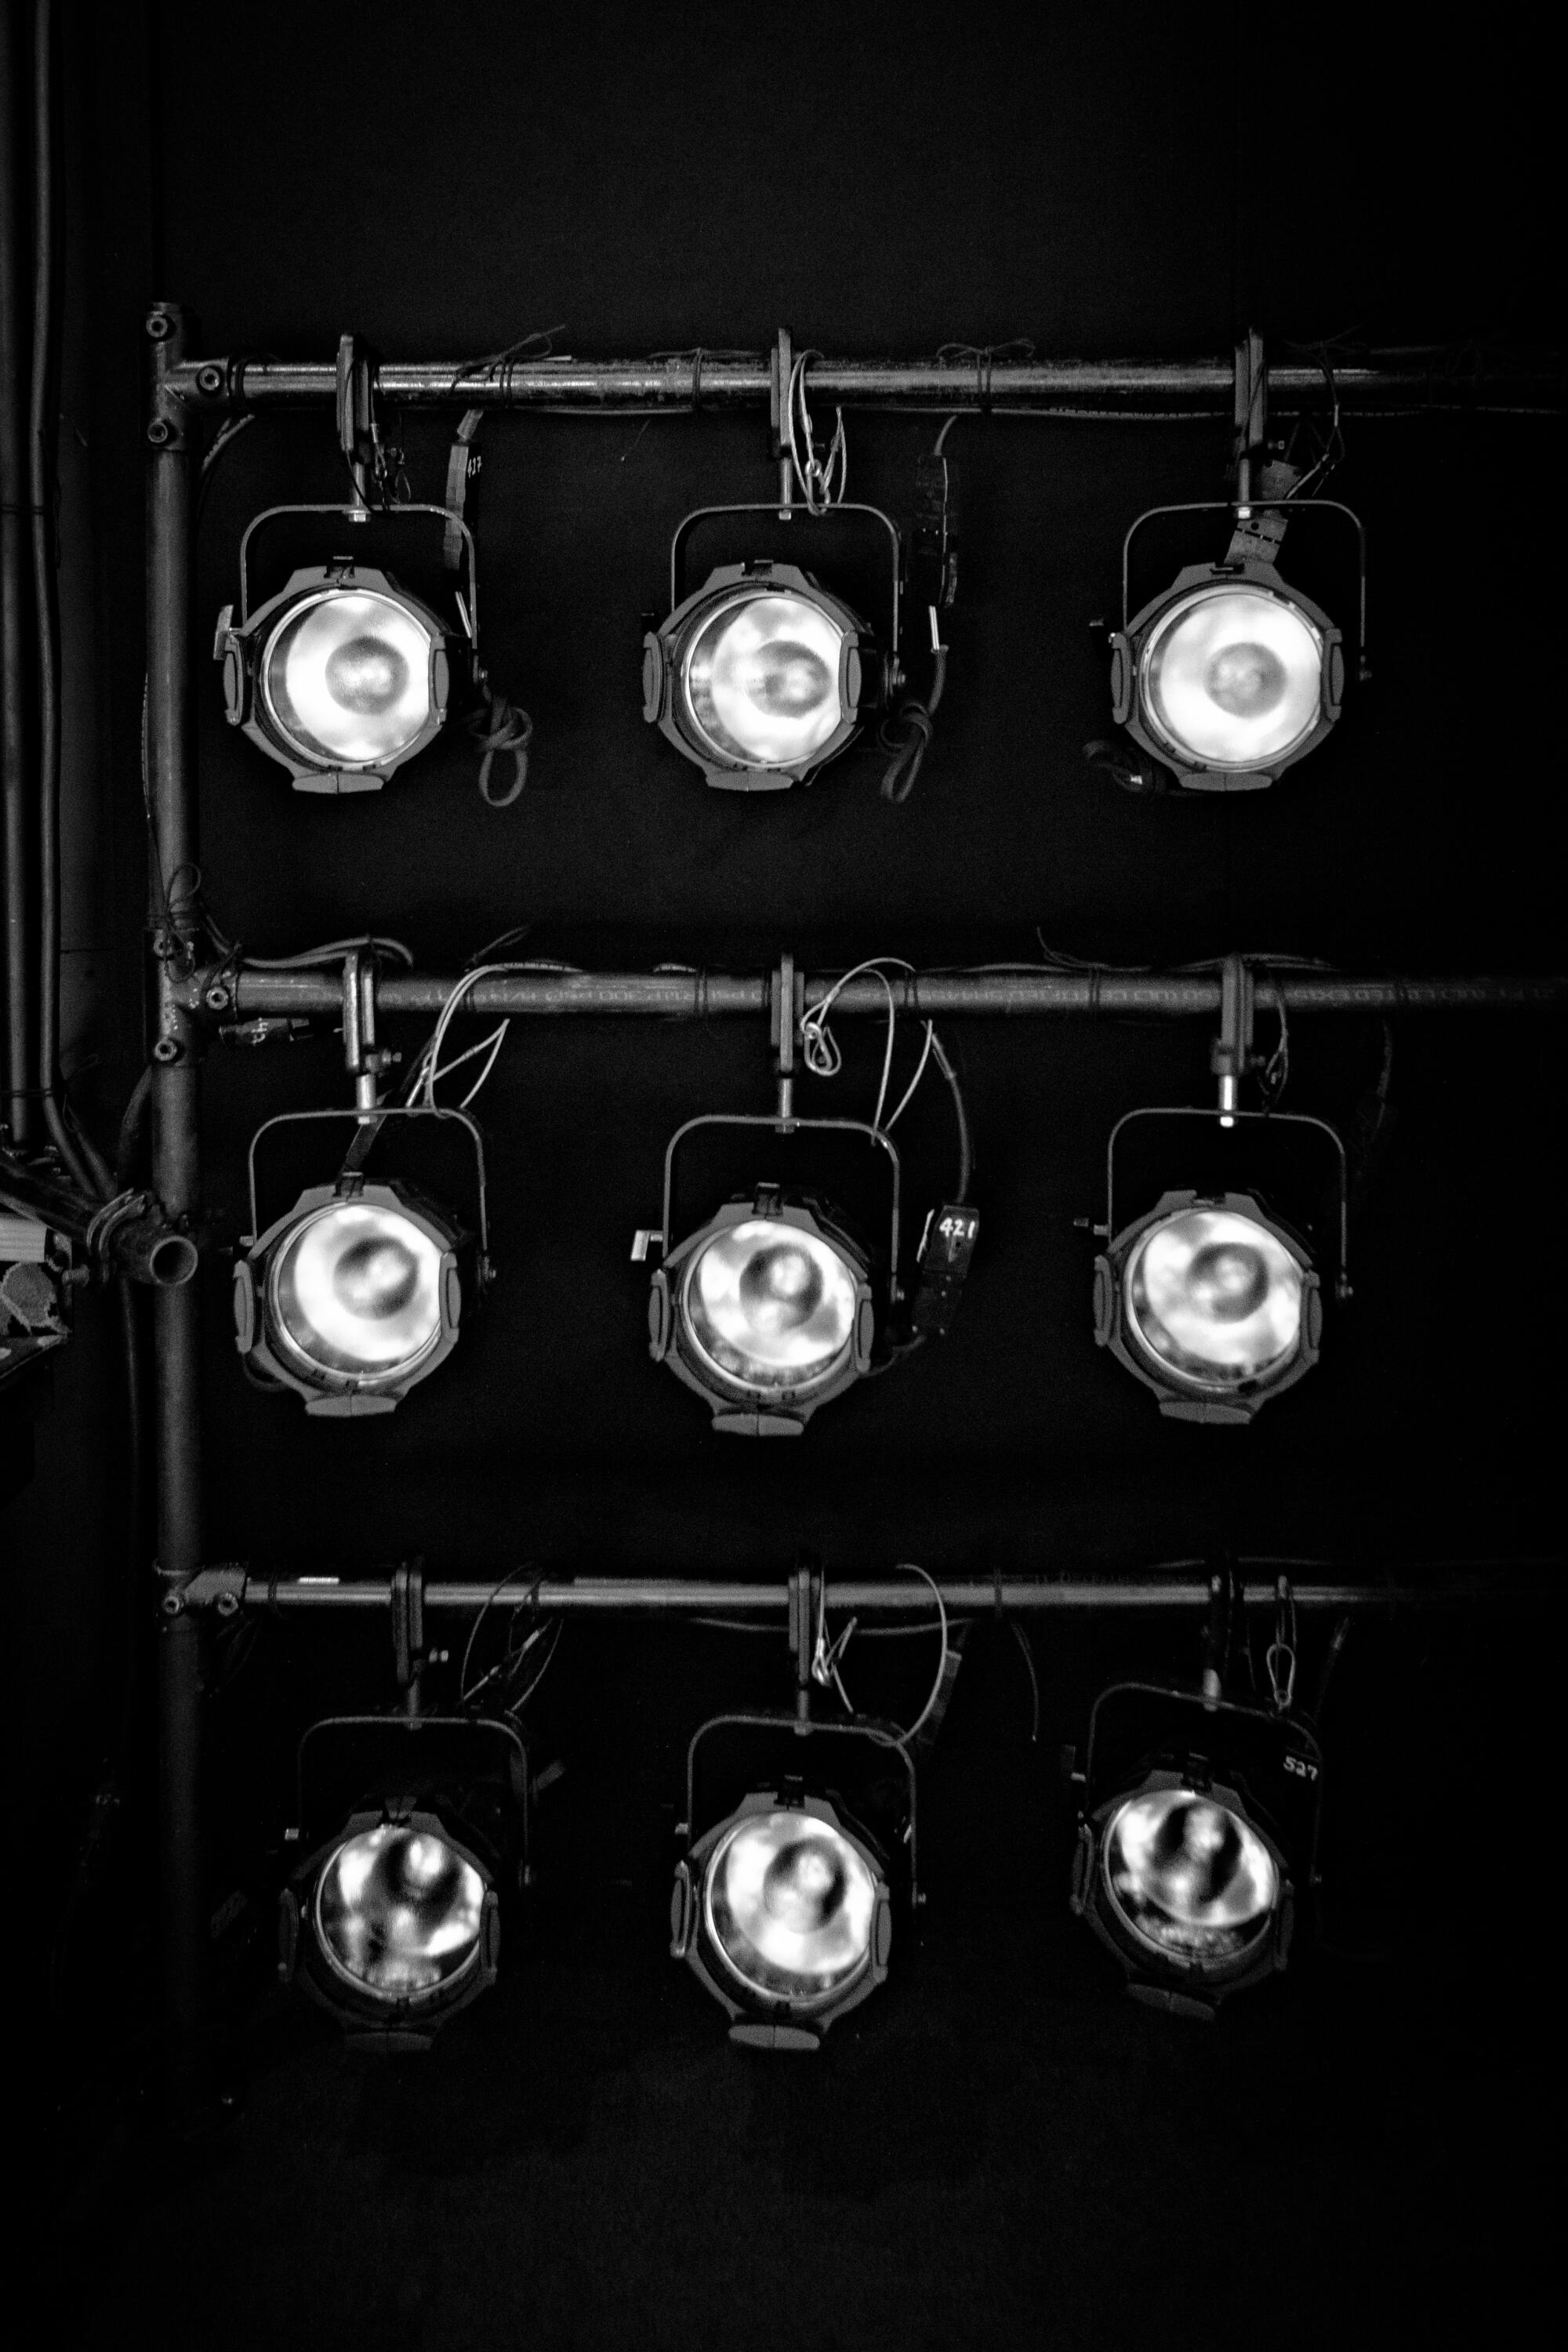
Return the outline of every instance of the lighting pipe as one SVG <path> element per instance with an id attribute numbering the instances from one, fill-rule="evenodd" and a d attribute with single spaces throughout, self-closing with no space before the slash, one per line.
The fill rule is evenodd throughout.
<path id="1" fill-rule="evenodd" d="M 825 356 L 811 361 L 810 391 L 826 404 L 986 413 L 1021 408 L 1089 419 L 1170 412 L 1232 417 L 1236 395 L 1232 358 L 1176 362 L 1003 359 L 976 348 L 958 357 L 894 361 Z M 380 395 L 402 406 L 551 410 L 589 414 L 604 409 L 736 410 L 773 400 L 776 376 L 772 354 L 738 361 L 691 352 L 668 359 L 585 361 L 553 357 L 470 362 L 381 361 L 374 375 Z M 1499 365 L 1494 373 L 1450 377 L 1414 358 L 1392 353 L 1369 364 L 1333 365 L 1331 390 L 1343 414 L 1393 411 L 1562 413 L 1565 387 L 1562 373 L 1537 360 Z M 268 360 L 242 354 L 186 360 L 183 354 L 166 376 L 172 393 L 210 414 L 277 406 L 336 404 L 340 391 L 337 363 Z M 1309 362 L 1270 365 L 1269 381 L 1276 400 L 1331 404 L 1326 368 Z"/>
<path id="2" fill-rule="evenodd" d="M 457 1613 L 525 1608 L 542 1613 L 606 1618 L 640 1613 L 674 1616 L 786 1615 L 795 1593 L 795 1580 L 763 1583 L 656 1576 L 605 1579 L 570 1577 L 539 1581 L 456 1579 L 424 1583 L 423 1609 Z M 1144 1575 L 1107 1580 L 961 1577 L 932 1580 L 947 1611 L 956 1613 L 1140 1613 L 1206 1610 L 1212 1598 L 1209 1578 Z M 395 1604 L 395 1576 L 276 1578 L 251 1573 L 240 1563 L 206 1569 L 163 1604 L 170 1615 L 211 1610 L 230 1618 L 245 1608 L 263 1613 L 384 1612 Z M 1344 1614 L 1438 1605 L 1507 1608 L 1557 1597 L 1546 1565 L 1531 1582 L 1510 1563 L 1490 1575 L 1479 1570 L 1437 1576 L 1430 1584 L 1345 1581 L 1294 1582 L 1290 1590 L 1298 1611 Z M 895 1612 L 918 1616 L 930 1591 L 910 1579 L 821 1578 L 823 1606 L 861 1613 Z M 1275 1594 L 1278 1572 L 1271 1563 L 1254 1589 L 1260 1599 Z"/>
<path id="3" fill-rule="evenodd" d="M 169 382 L 183 357 L 186 321 L 178 308 L 160 303 L 146 317 L 153 381 L 147 425 L 148 645 L 146 749 L 151 830 L 152 926 L 157 963 L 165 979 L 191 963 L 200 919 L 190 887 L 198 856 L 191 661 L 193 602 L 194 454 L 184 404 Z M 178 2132 L 195 2128 L 207 2101 L 200 2060 L 205 2020 L 205 1924 L 201 1846 L 201 1620 L 195 1612 L 161 1610 L 157 1667 L 161 1995 L 164 2094 L 169 2121 Z M 201 1402 L 200 1282 L 155 1294 L 153 1431 L 157 1502 L 154 1574 L 162 1597 L 178 1596 L 202 1565 L 205 1550 Z M 152 1171 L 154 1194 L 170 1218 L 196 1217 L 200 1181 L 198 1072 L 187 1038 L 164 1024 L 154 1045 L 152 1075 Z"/>
<path id="4" fill-rule="evenodd" d="M 899 1013 L 915 1016 L 1152 1015 L 1176 1017 L 1215 1016 L 1222 1007 L 1222 977 L 1042 971 L 889 974 L 887 986 L 871 978 L 847 982 L 834 997 L 834 1015 L 887 1017 L 889 986 Z M 695 972 L 511 973 L 486 978 L 465 989 L 456 1011 L 466 1016 L 569 1015 L 701 1019 L 770 1013 L 776 975 Z M 1568 1002 L 1568 974 L 1346 978 L 1316 972 L 1274 972 L 1250 966 L 1254 1005 L 1293 1014 L 1549 1009 Z M 168 1001 L 177 1016 L 233 1020 L 257 1016 L 342 1013 L 341 982 L 332 971 L 277 972 L 215 965 L 174 975 Z M 459 978 L 384 971 L 376 977 L 376 1006 L 381 1015 L 439 1013 Z M 827 975 L 805 979 L 805 1008 L 821 1003 L 837 983 Z"/>

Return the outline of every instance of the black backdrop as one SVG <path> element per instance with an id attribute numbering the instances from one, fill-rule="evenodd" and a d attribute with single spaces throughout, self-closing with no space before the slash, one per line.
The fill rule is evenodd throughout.
<path id="1" fill-rule="evenodd" d="M 81 1098 L 105 1122 L 140 1064 L 141 313 L 153 295 L 190 305 L 204 349 L 326 357 L 349 327 L 390 356 L 479 355 L 557 321 L 556 349 L 598 356 L 771 341 L 892 355 L 1029 335 L 1044 353 L 1166 357 L 1219 352 L 1249 319 L 1278 341 L 1360 333 L 1382 344 L 1540 340 L 1546 100 L 1502 47 L 1373 57 L 1322 21 L 1122 7 L 1020 17 L 874 4 L 848 11 L 287 5 L 228 14 L 163 0 L 146 10 L 81 8 L 68 26 L 93 458 L 103 774 L 98 913 L 112 973 Z M 770 488 L 763 420 L 516 418 L 487 419 L 479 523 L 489 666 L 538 722 L 530 790 L 510 811 L 483 807 L 466 743 L 443 740 L 374 800 L 308 801 L 224 724 L 216 668 L 198 675 L 204 887 L 223 926 L 265 954 L 374 925 L 441 971 L 519 923 L 526 953 L 590 965 L 844 963 L 874 952 L 952 964 L 1065 951 L 1129 963 L 1297 953 L 1362 970 L 1546 969 L 1553 954 L 1555 752 L 1548 715 L 1551 446 L 1540 420 L 1351 421 L 1337 483 L 1371 530 L 1373 683 L 1325 746 L 1266 795 L 1198 805 L 1126 799 L 1080 753 L 1107 723 L 1102 642 L 1085 625 L 1113 611 L 1121 531 L 1146 504 L 1224 494 L 1221 425 L 962 421 L 963 574 L 937 743 L 907 807 L 879 801 L 876 753 L 858 748 L 807 791 L 743 802 L 711 793 L 639 718 L 639 642 L 684 511 Z M 834 1568 L 1127 1569 L 1215 1549 L 1362 1563 L 1542 1553 L 1557 1538 L 1548 1479 L 1556 1316 L 1524 1286 L 1548 1248 L 1554 1032 L 1536 1019 L 1427 1016 L 1396 1024 L 1394 1133 L 1352 1230 L 1356 1304 L 1331 1321 L 1321 1368 L 1244 1433 L 1175 1427 L 1091 1343 L 1088 1293 L 1106 1130 L 1132 1104 L 1205 1098 L 1205 1024 L 947 1023 L 975 1130 L 982 1248 L 954 1336 L 820 1413 L 798 1446 L 716 1438 L 698 1402 L 647 1360 L 632 1229 L 656 1221 L 664 1138 L 697 1109 L 766 1107 L 767 1040 L 760 1024 L 515 1024 L 484 1097 L 500 1282 L 448 1364 L 387 1421 L 325 1425 L 247 1388 L 229 1339 L 224 1267 L 209 1270 L 209 1552 L 267 1569 L 350 1571 L 420 1552 L 433 1573 L 510 1565 L 779 1574 L 806 1544 Z M 113 1402 L 89 1305 L 14 1523 L 16 1558 L 50 1561 L 41 1635 L 76 1645 L 73 1678 L 38 1678 L 26 1706 L 67 1795 L 90 1773 L 79 1713 L 115 1686 L 115 1499 L 81 1465 L 112 1458 Z M 197 645 L 234 590 L 238 532 L 261 505 L 342 488 L 326 418 L 261 418 L 219 462 L 201 525 Z M 216 1237 L 241 1229 L 244 1140 L 263 1115 L 342 1097 L 335 1046 L 210 1057 L 205 1149 Z M 1294 1024 L 1289 1104 L 1352 1127 L 1384 1052 L 1375 1021 Z M 941 420 L 849 414 L 850 493 L 908 513 L 914 462 Z M 690 1712 L 674 1651 L 639 1679 L 640 1635 L 612 1664 L 667 1771 Z M 843 1023 L 844 1076 L 806 1094 L 823 1110 L 865 1114 L 876 1083 L 880 1032 Z M 933 1081 L 909 1123 L 921 1204 L 950 1181 L 948 1108 Z M 412 414 L 404 433 L 416 495 L 441 495 L 446 430 Z M 569 1746 L 610 1704 L 574 1682 L 559 1735 Z"/>

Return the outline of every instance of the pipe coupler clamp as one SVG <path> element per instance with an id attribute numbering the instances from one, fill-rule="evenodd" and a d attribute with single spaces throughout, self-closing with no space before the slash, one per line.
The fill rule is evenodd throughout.
<path id="1" fill-rule="evenodd" d="M 156 1197 L 148 1191 L 127 1189 L 100 1208 L 88 1228 L 85 1245 L 104 1279 L 121 1275 L 158 1288 L 178 1288 L 193 1279 L 200 1264 L 196 1242 L 172 1223 Z"/>
<path id="2" fill-rule="evenodd" d="M 163 1615 L 173 1620 L 191 1610 L 210 1610 L 220 1618 L 232 1618 L 239 1612 L 246 1597 L 247 1576 L 244 1563 L 229 1562 L 205 1568 L 184 1579 L 155 1565 L 155 1573 L 165 1585 L 160 1605 Z"/>

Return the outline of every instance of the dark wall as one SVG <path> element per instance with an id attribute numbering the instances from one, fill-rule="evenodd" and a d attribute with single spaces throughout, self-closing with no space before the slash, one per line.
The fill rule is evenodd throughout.
<path id="1" fill-rule="evenodd" d="M 154 294 L 191 306 L 205 349 L 326 357 L 350 327 L 391 356 L 479 355 L 557 321 L 556 348 L 597 356 L 770 341 L 891 354 L 1027 335 L 1045 354 L 1175 356 L 1221 352 L 1247 319 L 1277 339 L 1456 344 L 1536 336 L 1546 147 L 1508 58 L 1369 57 L 1298 19 L 1258 28 L 1253 12 L 1112 8 L 1018 18 L 900 5 L 791 10 L 284 5 L 229 14 L 169 3 L 73 19 L 74 100 L 89 122 L 79 198 L 96 227 L 97 421 L 105 739 L 113 789 L 101 892 L 118 980 L 101 1007 L 100 1118 L 117 1110 L 135 1066 L 140 866 L 139 315 Z M 638 716 L 638 640 L 686 509 L 769 489 L 762 421 L 516 418 L 486 421 L 479 527 L 489 665 L 538 722 L 530 792 L 504 814 L 481 804 L 467 743 L 444 740 L 374 801 L 308 801 L 223 723 L 216 672 L 198 665 L 204 888 L 223 927 L 267 954 L 374 924 L 439 971 L 519 923 L 530 953 L 590 964 L 840 962 L 879 952 L 953 964 L 1066 951 L 1122 962 L 1181 962 L 1233 949 L 1407 971 L 1542 967 L 1552 956 L 1551 744 L 1522 695 L 1553 556 L 1519 511 L 1550 465 L 1536 421 L 1351 421 L 1337 488 L 1369 521 L 1374 682 L 1326 746 L 1267 795 L 1199 805 L 1125 798 L 1080 752 L 1107 725 L 1103 647 L 1085 623 L 1113 609 L 1121 534 L 1146 504 L 1223 494 L 1227 434 L 1215 424 L 959 423 L 963 575 L 939 738 L 910 803 L 889 809 L 864 747 L 804 791 L 751 803 L 710 793 Z M 247 1388 L 229 1339 L 224 1269 L 210 1273 L 210 1553 L 282 1568 L 363 1567 L 418 1549 L 437 1570 L 540 1556 L 562 1566 L 780 1570 L 805 1541 L 834 1562 L 1130 1566 L 1228 1544 L 1287 1556 L 1497 1555 L 1551 1547 L 1543 1480 L 1553 1318 L 1518 1303 L 1523 1235 L 1541 1234 L 1554 1035 L 1544 1023 L 1437 1017 L 1395 1024 L 1396 1131 L 1353 1229 L 1357 1304 L 1331 1323 L 1321 1369 L 1245 1433 L 1173 1427 L 1091 1342 L 1088 1291 L 1105 1132 L 1134 1103 L 1205 1098 L 1204 1026 L 949 1023 L 976 1135 L 983 1248 L 955 1336 L 823 1412 L 797 1447 L 715 1438 L 698 1402 L 647 1361 L 632 1228 L 655 1221 L 664 1138 L 697 1109 L 766 1106 L 766 1037 L 739 1025 L 517 1024 L 485 1095 L 500 1284 L 448 1365 L 387 1422 L 322 1425 Z M 234 593 L 238 533 L 261 505 L 342 491 L 325 417 L 259 419 L 220 461 L 202 522 L 196 639 Z M 241 1230 L 244 1139 L 262 1115 L 342 1097 L 332 1045 L 210 1060 L 206 1165 L 219 1238 Z M 1290 1105 L 1353 1126 L 1384 1054 L 1376 1022 L 1295 1024 Z M 903 513 L 937 418 L 849 415 L 851 493 Z M 34 1546 L 108 1409 L 73 1369 L 21 1535 Z M 951 1181 L 947 1107 L 934 1083 L 910 1120 L 914 1196 L 922 1207 Z M 846 1068 L 818 1107 L 867 1111 L 880 1035 L 843 1024 Z M 416 494 L 441 495 L 446 432 L 412 414 L 404 433 Z"/>

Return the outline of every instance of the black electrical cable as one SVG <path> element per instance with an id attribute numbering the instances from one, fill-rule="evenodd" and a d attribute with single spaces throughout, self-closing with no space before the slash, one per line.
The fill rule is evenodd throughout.
<path id="1" fill-rule="evenodd" d="M 934 642 L 931 651 L 931 681 L 924 700 L 913 696 L 905 699 L 879 730 L 879 745 L 892 755 L 881 781 L 880 796 L 893 805 L 902 805 L 911 793 L 934 735 L 934 714 L 943 698 L 949 648 Z M 935 614 L 931 616 L 934 638 Z"/>
<path id="2" fill-rule="evenodd" d="M 973 1151 L 970 1129 L 963 1092 L 956 1072 L 933 1027 L 931 1034 L 932 1056 L 950 1088 L 957 1128 L 959 1150 L 959 1169 L 953 1200 L 954 1205 L 962 1205 L 967 1201 L 973 1175 Z"/>

